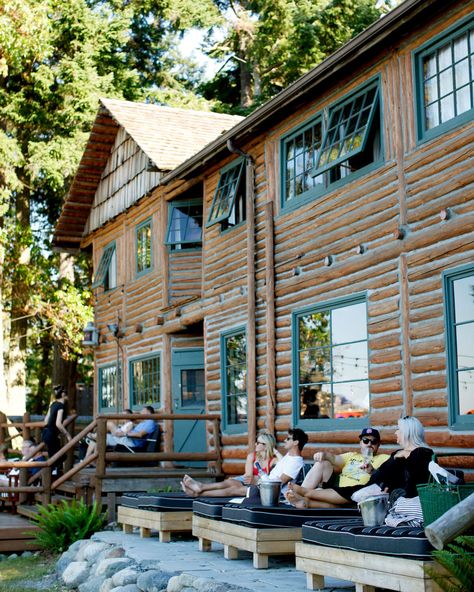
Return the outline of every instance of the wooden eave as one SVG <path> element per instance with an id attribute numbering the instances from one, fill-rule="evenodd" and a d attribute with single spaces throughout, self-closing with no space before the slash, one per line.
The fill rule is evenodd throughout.
<path id="1" fill-rule="evenodd" d="M 427 19 L 456 2 L 456 0 L 407 0 L 384 16 L 327 58 L 317 66 L 281 92 L 228 131 L 162 178 L 162 185 L 167 184 L 176 179 L 185 179 L 198 174 L 205 167 L 217 162 L 230 153 L 227 145 L 229 141 L 237 147 L 241 147 L 255 136 L 296 111 L 313 97 L 321 93 L 336 82 L 349 74 L 360 70 L 362 65 L 393 45 L 399 44 L 401 39 Z"/>
<path id="2" fill-rule="evenodd" d="M 101 105 L 94 123 L 84 152 L 68 193 L 68 198 L 64 204 L 54 232 L 53 243 L 53 248 L 75 252 L 80 249 L 84 229 L 88 219 L 95 193 L 113 146 L 119 126 L 105 108 Z"/>

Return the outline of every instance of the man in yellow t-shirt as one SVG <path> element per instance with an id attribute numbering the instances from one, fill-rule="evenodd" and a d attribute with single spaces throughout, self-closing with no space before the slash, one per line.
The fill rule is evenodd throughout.
<path id="1" fill-rule="evenodd" d="M 362 430 L 359 436 L 360 450 L 337 455 L 327 452 L 317 452 L 314 456 L 315 463 L 303 482 L 301 486 L 290 484 L 286 497 L 291 504 L 297 507 L 335 507 L 352 503 L 351 497 L 353 493 L 367 484 L 373 471 L 377 469 L 389 458 L 389 454 L 377 454 L 380 444 L 380 434 L 378 430 L 368 426 Z"/>

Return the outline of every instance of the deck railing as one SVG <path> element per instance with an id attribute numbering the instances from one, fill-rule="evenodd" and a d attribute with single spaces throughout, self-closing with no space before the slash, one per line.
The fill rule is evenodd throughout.
<path id="1" fill-rule="evenodd" d="M 213 450 L 205 452 L 176 452 L 172 450 L 161 452 L 147 452 L 133 453 L 108 451 L 106 443 L 107 421 L 112 420 L 119 421 L 144 419 L 142 414 L 121 414 L 100 415 L 76 435 L 52 457 L 45 461 L 12 461 L 0 462 L 0 473 L 12 468 L 18 468 L 20 472 L 19 484 L 15 486 L 0 486 L 0 493 L 20 494 L 19 503 L 24 502 L 31 493 L 40 494 L 44 505 L 50 503 L 53 495 L 63 483 L 70 480 L 91 464 L 95 463 L 94 487 L 96 499 L 101 499 L 103 480 L 107 478 L 111 463 L 131 463 L 135 464 L 156 462 L 158 470 L 161 463 L 171 464 L 182 461 L 194 462 L 198 461 L 207 462 L 209 471 L 212 465 L 215 473 L 220 474 L 222 470 L 222 458 L 220 442 L 220 416 L 212 414 L 157 414 L 147 415 L 146 419 L 152 419 L 158 422 L 183 421 L 206 421 L 212 423 L 213 441 Z M 65 473 L 54 479 L 53 467 L 65 454 L 68 460 L 73 455 L 75 446 L 94 431 L 96 432 L 96 452 L 78 463 L 70 466 L 66 459 L 65 466 Z M 24 424 L 16 424 L 8 423 L 8 427 L 14 426 L 22 429 L 22 434 L 28 434 L 25 428 L 42 422 L 28 422 Z M 37 468 L 41 470 L 34 475 L 28 477 L 28 469 Z M 45 445 L 40 444 L 36 449 L 35 453 Z M 0 422 L 0 431 L 4 424 Z M 74 422 L 74 415 L 69 421 Z"/>

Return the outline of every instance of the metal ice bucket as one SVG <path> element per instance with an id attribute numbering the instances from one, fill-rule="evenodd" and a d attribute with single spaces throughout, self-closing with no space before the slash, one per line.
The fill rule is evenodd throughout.
<path id="1" fill-rule="evenodd" d="M 265 480 L 260 480 L 258 485 L 260 492 L 261 505 L 266 506 L 274 506 L 278 505 L 280 494 L 282 482 L 281 481 Z"/>
<path id="2" fill-rule="evenodd" d="M 361 513 L 363 522 L 365 526 L 377 526 L 383 524 L 388 510 L 388 501 L 389 495 L 385 493 L 380 494 L 369 497 L 358 504 L 359 509 Z"/>

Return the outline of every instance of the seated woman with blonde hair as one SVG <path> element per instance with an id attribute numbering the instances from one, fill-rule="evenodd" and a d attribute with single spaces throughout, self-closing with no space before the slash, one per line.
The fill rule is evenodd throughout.
<path id="1" fill-rule="evenodd" d="M 249 486 L 258 482 L 259 469 L 268 475 L 281 456 L 281 455 L 276 449 L 276 442 L 274 436 L 268 432 L 264 431 L 258 434 L 255 450 L 247 455 L 244 475 L 215 483 L 204 483 L 196 480 L 188 475 L 184 475 L 181 485 L 184 492 L 189 495 L 194 497 L 199 496 L 220 497 L 227 496 L 245 496 Z"/>

